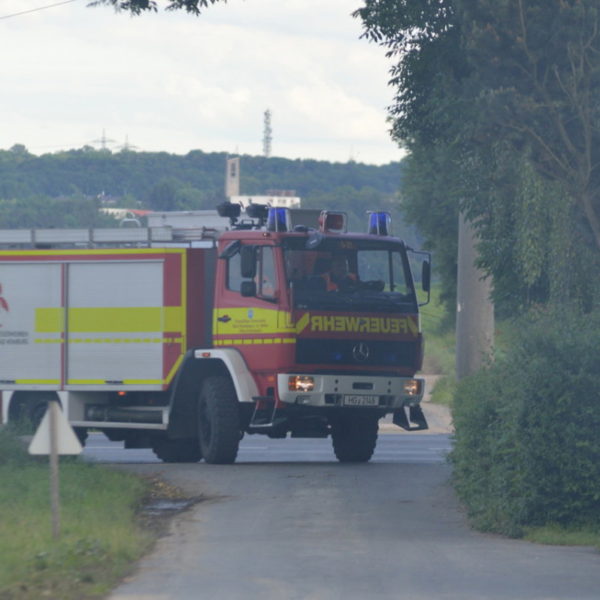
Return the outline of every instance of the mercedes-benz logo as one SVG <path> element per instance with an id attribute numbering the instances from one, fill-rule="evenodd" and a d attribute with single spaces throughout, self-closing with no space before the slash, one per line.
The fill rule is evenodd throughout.
<path id="1" fill-rule="evenodd" d="M 362 342 L 361 342 L 353 347 L 352 354 L 354 358 L 357 362 L 365 362 L 369 357 L 370 353 L 370 349 L 368 345 Z"/>

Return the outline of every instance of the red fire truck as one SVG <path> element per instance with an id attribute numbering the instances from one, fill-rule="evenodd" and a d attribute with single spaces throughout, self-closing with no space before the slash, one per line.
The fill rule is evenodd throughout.
<path id="1" fill-rule="evenodd" d="M 224 203 L 218 210 L 227 227 L 206 227 L 185 228 L 170 226 L 165 215 L 158 227 L 86 230 L 0 230 L 0 383 L 3 419 L 39 421 L 49 401 L 58 401 L 82 442 L 90 429 L 102 430 L 110 440 L 122 440 L 126 448 L 150 448 L 165 462 L 234 463 L 243 434 L 263 434 L 273 438 L 331 436 L 336 457 L 343 462 L 369 461 L 376 445 L 379 418 L 391 413 L 395 424 L 410 431 L 428 428 L 421 407 L 423 381 L 413 376 L 421 368 L 423 347 L 416 292 L 409 264 L 410 249 L 390 234 L 388 213 L 370 213 L 368 234 L 347 233 L 344 213 L 306 211 L 251 205 L 242 219 L 239 205 Z M 421 281 L 428 300 L 430 261 L 427 255 L 422 263 Z"/>

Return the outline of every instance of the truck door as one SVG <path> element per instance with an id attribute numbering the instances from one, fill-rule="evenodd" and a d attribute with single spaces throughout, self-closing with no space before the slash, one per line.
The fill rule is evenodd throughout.
<path id="1" fill-rule="evenodd" d="M 261 245 L 254 245 L 250 251 L 255 253 L 255 268 L 253 273 L 242 272 L 242 255 L 244 246 L 240 246 L 238 251 L 224 259 L 224 275 L 220 292 L 217 296 L 213 326 L 215 346 L 233 346 L 240 350 L 251 368 L 263 370 L 274 361 L 282 344 L 288 343 L 289 335 L 281 326 L 279 303 L 282 296 L 280 278 L 277 258 L 273 246 Z"/>

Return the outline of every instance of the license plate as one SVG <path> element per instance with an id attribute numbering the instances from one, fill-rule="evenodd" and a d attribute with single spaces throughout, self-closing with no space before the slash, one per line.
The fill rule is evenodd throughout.
<path id="1" fill-rule="evenodd" d="M 345 395 L 343 400 L 345 405 L 356 406 L 379 406 L 379 400 L 378 396 L 362 395 Z"/>

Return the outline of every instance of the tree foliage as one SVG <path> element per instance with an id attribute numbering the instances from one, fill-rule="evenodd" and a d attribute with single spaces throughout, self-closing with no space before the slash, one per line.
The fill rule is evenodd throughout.
<path id="1" fill-rule="evenodd" d="M 205 153 L 196 149 L 184 156 L 165 153 L 127 152 L 112 153 L 107 150 L 95 150 L 90 147 L 38 156 L 29 153 L 23 145 L 16 145 L 7 151 L 0 150 L 0 227 L 18 227 L 67 226 L 95 226 L 89 216 L 103 203 L 110 202 L 120 207 L 162 210 L 187 210 L 212 209 L 224 199 L 224 174 L 227 155 L 223 153 Z M 353 162 L 331 163 L 324 161 L 242 156 L 241 189 L 247 195 L 263 195 L 269 190 L 290 189 L 302 198 L 304 206 L 334 208 L 348 211 L 352 226 L 361 231 L 366 227 L 365 212 L 371 209 L 391 210 L 394 214 L 394 232 L 414 245 L 420 245 L 413 227 L 404 227 L 402 216 L 397 210 L 397 198 L 401 175 L 400 163 L 377 166 Z M 69 201 L 73 205 L 59 210 L 57 203 Z"/>
<path id="2" fill-rule="evenodd" d="M 145 12 L 151 11 L 156 12 L 158 9 L 158 3 L 154 0 L 95 0 L 89 3 L 89 6 L 110 5 L 117 11 L 123 11 L 128 12 L 134 15 L 139 15 Z M 219 1 L 226 2 L 226 0 L 169 0 L 165 10 L 184 10 L 189 13 L 195 15 L 199 15 L 204 8 Z"/>
<path id="3" fill-rule="evenodd" d="M 541 178 L 559 183 L 584 216 L 596 247 L 600 252 L 600 109 L 597 100 L 600 89 L 600 8 L 596 0 L 457 0 L 462 19 L 465 52 L 479 83 L 479 104 L 482 114 L 480 131 L 509 141 L 516 152 L 527 147 L 527 158 Z"/>
<path id="4" fill-rule="evenodd" d="M 367 38 L 386 46 L 388 55 L 398 60 L 391 72 L 391 83 L 398 88 L 391 112 L 394 136 L 411 152 L 404 178 L 404 203 L 407 213 L 423 232 L 445 271 L 446 298 L 452 297 L 452 259 L 456 246 L 447 242 L 447 234 L 456 235 L 455 215 L 461 207 L 479 228 L 481 264 L 493 276 L 495 300 L 500 309 L 509 312 L 548 300 L 578 299 L 581 304 L 590 303 L 590 272 L 600 267 L 600 160 L 598 95 L 600 91 L 599 11 L 595 0 L 368 0 L 356 14 L 364 21 Z M 438 218 L 445 213 L 445 223 Z"/>

